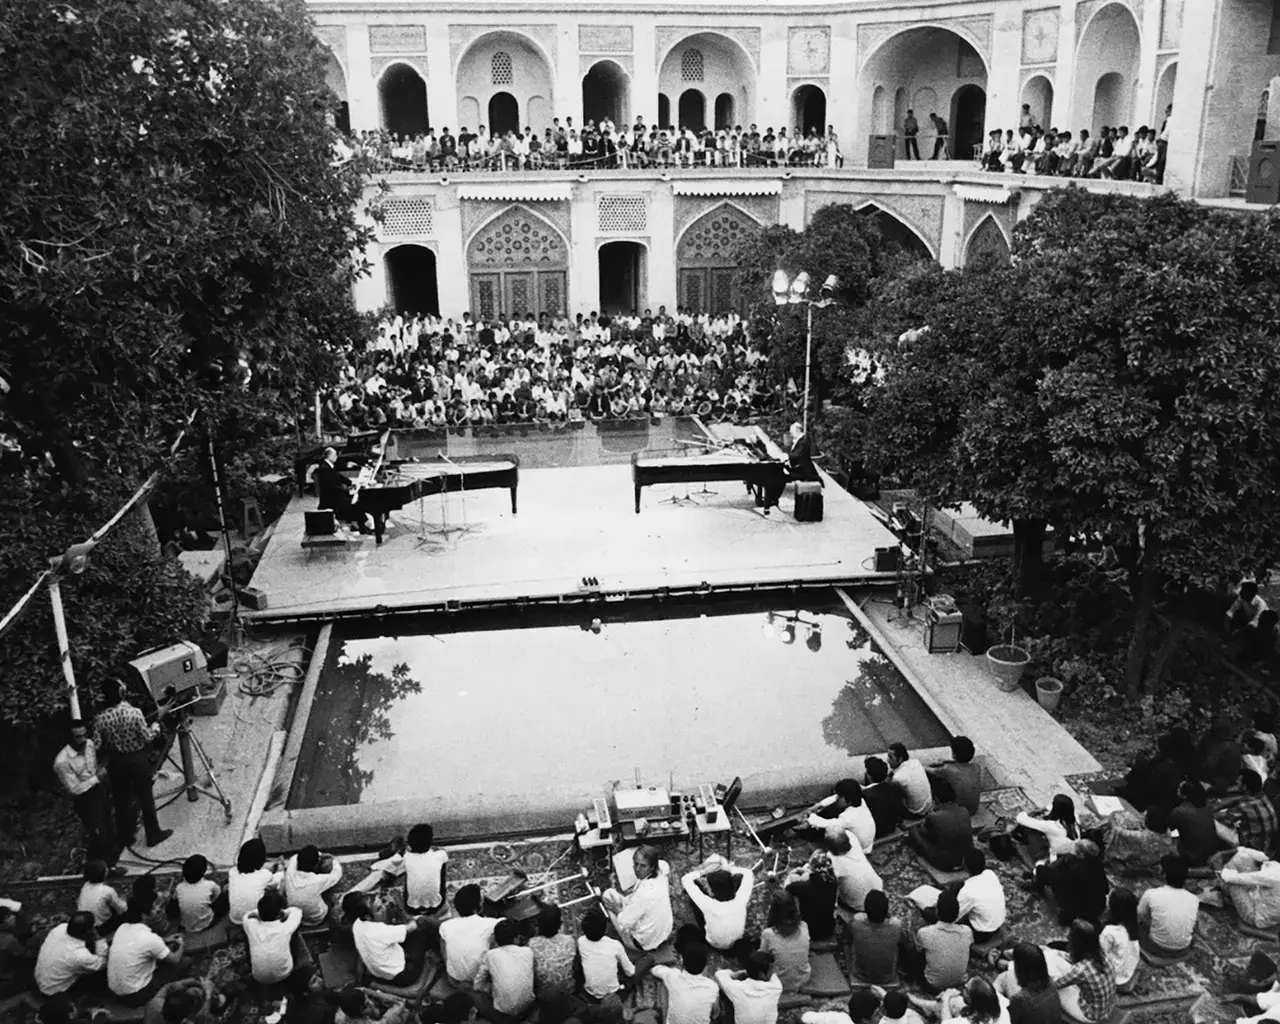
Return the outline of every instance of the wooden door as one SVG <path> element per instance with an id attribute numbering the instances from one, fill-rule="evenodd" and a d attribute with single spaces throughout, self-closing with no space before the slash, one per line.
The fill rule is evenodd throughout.
<path id="1" fill-rule="evenodd" d="M 730 268 L 713 268 L 710 272 L 710 298 L 708 311 L 714 315 L 730 311 L 736 308 L 733 281 L 735 271 Z"/>
<path id="2" fill-rule="evenodd" d="M 534 271 L 514 272 L 508 271 L 503 274 L 504 282 L 504 302 L 502 311 L 509 317 L 523 318 L 527 312 L 535 312 L 537 293 L 534 287 Z"/>
<path id="3" fill-rule="evenodd" d="M 696 312 L 704 312 L 707 297 L 706 280 L 707 275 L 705 270 L 700 268 L 681 268 L 679 275 L 679 286 L 680 304 L 689 310 Z"/>
<path id="4" fill-rule="evenodd" d="M 535 312 L 540 315 L 558 316 L 567 312 L 566 285 L 566 276 L 564 271 L 540 271 L 538 275 L 538 290 L 541 301 Z"/>
<path id="5" fill-rule="evenodd" d="M 501 291 L 501 275 L 495 273 L 487 274 L 472 273 L 471 278 L 471 292 L 472 296 L 471 309 L 474 318 L 487 320 L 496 316 L 499 310 Z"/>

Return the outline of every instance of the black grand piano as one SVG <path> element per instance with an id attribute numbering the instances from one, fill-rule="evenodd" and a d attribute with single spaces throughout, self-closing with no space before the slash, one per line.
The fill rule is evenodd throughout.
<path id="1" fill-rule="evenodd" d="M 338 469 L 356 485 L 352 511 L 358 515 L 367 513 L 373 521 L 376 542 L 381 545 L 389 514 L 422 498 L 439 493 L 504 488 L 510 490 L 512 515 L 517 514 L 517 493 L 519 478 L 519 458 L 513 454 L 501 454 L 384 461 L 380 453 L 385 450 L 385 435 L 373 434 L 372 441 L 365 435 L 351 438 L 339 451 Z M 304 493 L 307 470 L 323 458 L 323 447 L 311 452 L 302 453 L 294 463 L 300 493 Z"/>
<path id="2" fill-rule="evenodd" d="M 656 484 L 741 480 L 754 492 L 756 504 L 768 509 L 775 506 L 786 485 L 786 462 L 772 457 L 761 443 L 740 441 L 720 448 L 703 448 L 657 449 L 634 453 L 631 458 L 636 514 L 640 512 L 642 487 Z"/>

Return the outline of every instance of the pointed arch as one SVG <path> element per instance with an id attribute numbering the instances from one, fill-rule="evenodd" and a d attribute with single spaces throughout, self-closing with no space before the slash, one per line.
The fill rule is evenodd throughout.
<path id="1" fill-rule="evenodd" d="M 1012 261 L 1011 242 L 997 218 L 988 211 L 973 228 L 965 242 L 963 263 L 966 267 L 980 263 L 989 258 L 1000 265 L 1005 265 Z"/>
<path id="2" fill-rule="evenodd" d="M 738 245 L 764 226 L 758 218 L 734 202 L 722 201 L 695 218 L 677 235 L 675 246 L 679 305 L 715 314 L 731 311 L 743 312 L 747 305 L 746 297 L 739 290 L 736 282 Z"/>
<path id="3" fill-rule="evenodd" d="M 535 222 L 536 226 L 554 234 L 564 248 L 566 256 L 571 251 L 568 237 L 551 221 L 526 204 L 514 203 L 497 211 L 483 221 L 468 235 L 464 249 L 470 259 L 472 246 L 480 234 L 504 218 L 511 219 L 523 217 L 531 222 Z"/>
<path id="4" fill-rule="evenodd" d="M 904 215 L 880 199 L 865 201 L 855 206 L 856 212 L 874 218 L 881 227 L 883 233 L 888 240 L 897 242 L 909 251 L 914 251 L 928 259 L 936 261 L 937 255 L 924 233 Z"/>
<path id="5" fill-rule="evenodd" d="M 474 38 L 459 52 L 454 60 L 455 71 L 462 67 L 467 58 L 479 47 L 487 43 L 493 44 L 500 49 L 505 49 L 505 44 L 513 42 L 533 50 L 554 74 L 554 63 L 545 47 L 534 37 L 525 32 L 515 28 L 495 29 L 481 33 Z M 492 69 L 491 56 L 485 63 L 487 73 Z"/>
<path id="6" fill-rule="evenodd" d="M 678 259 L 686 237 L 697 226 L 714 215 L 727 212 L 750 221 L 755 228 L 762 228 L 766 226 L 760 219 L 733 200 L 725 199 L 696 217 L 677 233 L 674 247 Z"/>
<path id="7" fill-rule="evenodd" d="M 471 308 L 479 317 L 488 318 L 504 312 L 559 315 L 568 309 L 567 291 L 570 250 L 567 236 L 548 219 L 523 204 L 507 205 L 480 224 L 467 240 L 465 253 L 471 288 Z"/>
<path id="8" fill-rule="evenodd" d="M 756 59 L 742 44 L 728 35 L 713 30 L 695 31 L 673 40 L 660 51 L 657 64 L 659 92 L 671 97 L 674 114 L 677 98 L 687 90 L 696 90 L 704 96 L 710 113 L 714 113 L 715 98 L 723 93 L 733 98 L 735 121 L 745 124 L 755 119 L 754 113 L 758 78 Z"/>
<path id="9" fill-rule="evenodd" d="M 454 63 L 454 81 L 458 98 L 457 115 L 460 124 L 473 130 L 477 128 L 476 119 L 487 122 L 490 102 L 493 96 L 506 93 L 514 98 L 523 121 L 520 126 L 532 123 L 536 107 L 538 117 L 554 106 L 556 85 L 555 64 L 545 48 L 537 39 L 517 28 L 497 28 L 477 34 L 456 56 Z"/>

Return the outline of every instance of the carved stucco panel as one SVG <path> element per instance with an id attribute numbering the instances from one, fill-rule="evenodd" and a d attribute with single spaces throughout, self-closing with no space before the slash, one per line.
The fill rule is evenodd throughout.
<path id="1" fill-rule="evenodd" d="M 779 196 L 694 197 L 678 196 L 675 199 L 673 243 L 680 236 L 685 227 L 717 207 L 727 203 L 740 208 L 764 226 L 778 223 Z"/>
<path id="2" fill-rule="evenodd" d="M 315 31 L 318 38 L 339 60 L 345 68 L 347 63 L 347 34 L 344 26 L 317 26 Z"/>
<path id="3" fill-rule="evenodd" d="M 466 241 L 478 227 L 509 209 L 526 209 L 518 204 L 497 200 L 463 200 L 460 205 L 463 237 L 460 242 L 465 245 Z M 571 219 L 568 201 L 538 202 L 536 213 L 557 228 L 565 238 L 572 240 L 570 229 Z"/>
<path id="4" fill-rule="evenodd" d="M 579 25 L 579 50 L 584 53 L 632 53 L 634 49 L 633 30 L 630 25 Z"/>

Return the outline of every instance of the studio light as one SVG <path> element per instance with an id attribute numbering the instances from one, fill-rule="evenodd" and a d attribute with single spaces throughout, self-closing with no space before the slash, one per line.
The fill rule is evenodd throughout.
<path id="1" fill-rule="evenodd" d="M 782 632 L 782 642 L 787 645 L 794 645 L 796 638 L 796 625 L 792 622 L 788 622 Z"/>
<path id="2" fill-rule="evenodd" d="M 773 276 L 772 291 L 775 304 L 781 306 L 787 303 L 788 292 L 790 287 L 790 281 L 785 271 L 778 269 Z"/>
<path id="3" fill-rule="evenodd" d="M 822 633 L 820 625 L 814 624 L 809 627 L 808 634 L 806 638 L 806 645 L 810 651 L 816 653 L 820 651 L 822 646 Z"/>
<path id="4" fill-rule="evenodd" d="M 788 297 L 788 302 L 792 304 L 797 304 L 804 301 L 809 289 L 810 280 L 810 276 L 807 272 L 801 271 L 792 282 L 790 288 L 790 293 Z"/>
<path id="5" fill-rule="evenodd" d="M 87 569 L 89 562 L 89 557 L 95 545 L 93 541 L 86 541 L 70 546 L 61 557 L 55 557 L 50 560 L 51 568 L 60 575 L 82 575 Z"/>

